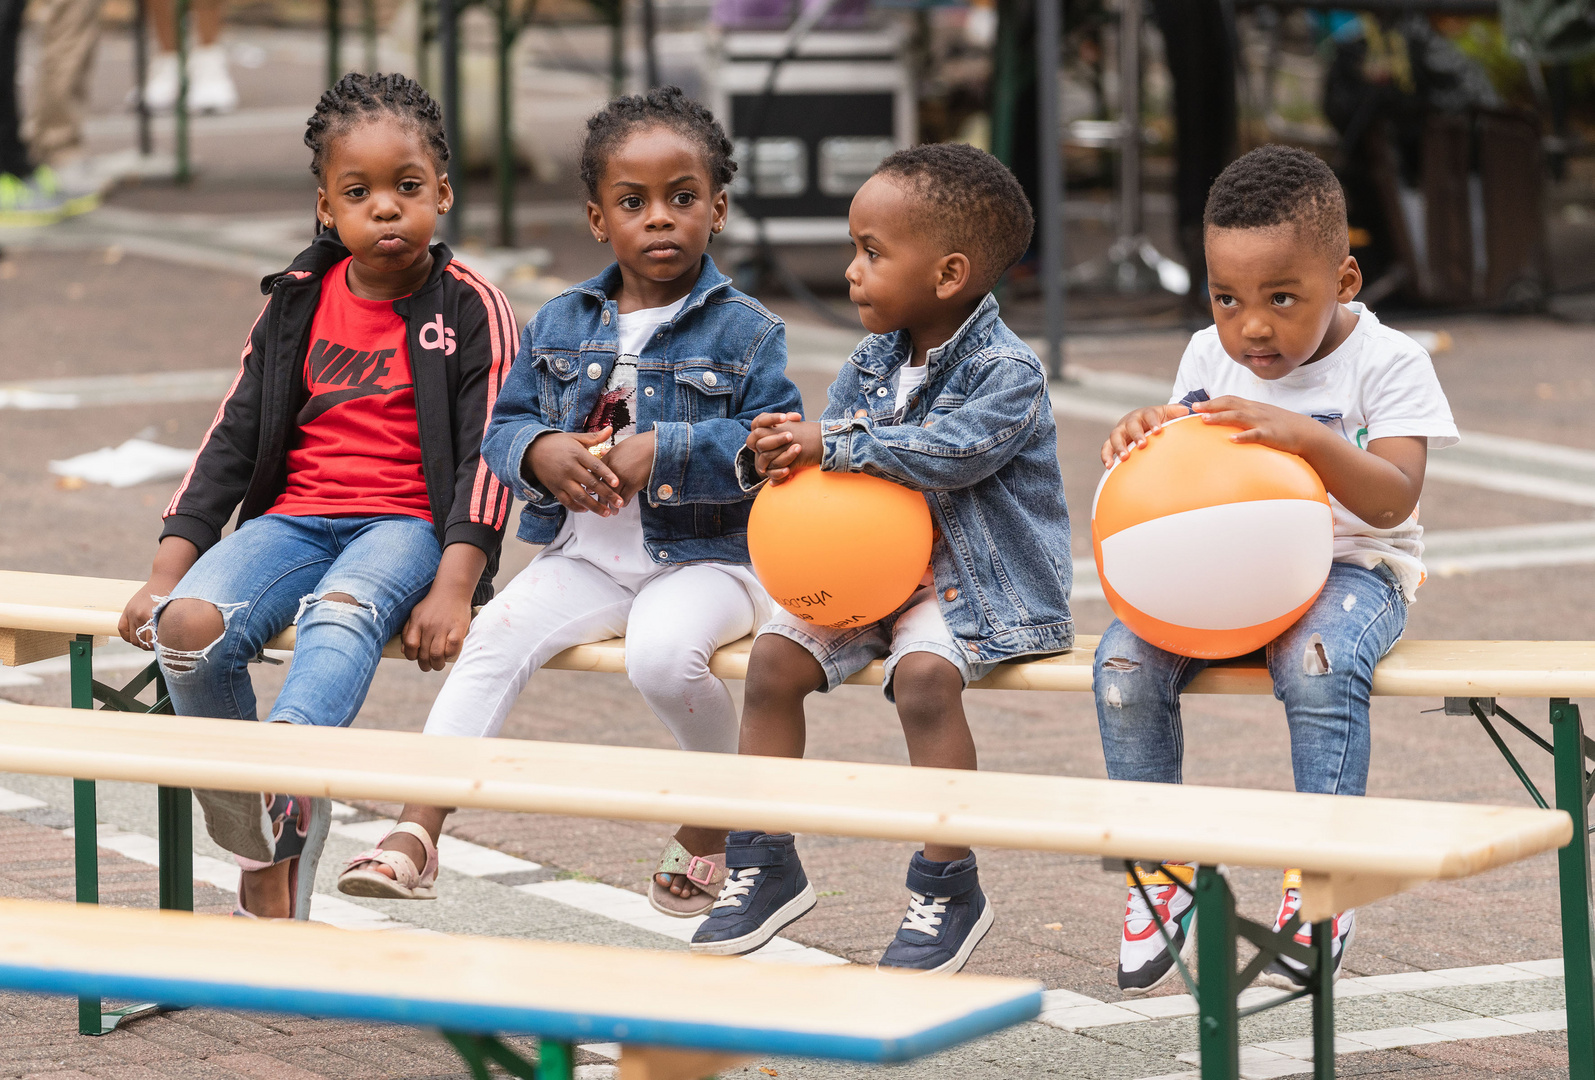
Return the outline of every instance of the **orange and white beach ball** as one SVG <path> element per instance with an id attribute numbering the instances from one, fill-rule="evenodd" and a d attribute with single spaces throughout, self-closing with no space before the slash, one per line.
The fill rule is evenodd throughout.
<path id="1" fill-rule="evenodd" d="M 1205 423 L 1199 415 L 1172 420 L 1104 474 L 1095 494 L 1092 511 L 1093 548 L 1103 591 L 1116 616 L 1142 640 L 1166 651 L 1197 658 L 1222 659 L 1254 651 L 1280 635 L 1305 613 L 1325 585 L 1332 560 L 1333 520 L 1326 491 L 1316 472 L 1300 457 L 1257 444 L 1229 441 L 1238 428 Z"/>

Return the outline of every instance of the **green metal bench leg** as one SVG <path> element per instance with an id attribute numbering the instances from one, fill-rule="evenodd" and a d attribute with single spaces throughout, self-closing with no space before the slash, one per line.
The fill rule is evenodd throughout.
<path id="1" fill-rule="evenodd" d="M 494 1036 L 445 1031 L 443 1035 L 466 1063 L 474 1080 L 490 1080 L 489 1065 L 496 1065 L 519 1080 L 574 1080 L 574 1045 L 565 1041 L 539 1040 L 539 1059 L 537 1063 L 529 1062 Z"/>
<path id="2" fill-rule="evenodd" d="M 192 911 L 194 906 L 193 885 L 194 880 L 193 867 L 192 798 L 189 788 L 158 787 L 159 905 L 164 910 Z"/>
<path id="3" fill-rule="evenodd" d="M 76 901 L 81 904 L 98 904 L 97 843 L 97 802 L 95 780 L 74 779 L 73 784 L 74 806 L 74 848 Z M 80 635 L 69 644 L 69 655 L 72 708 L 93 709 L 92 636 Z M 86 1035 L 102 1035 L 101 1000 L 96 997 L 79 998 L 79 1033 Z"/>
<path id="4" fill-rule="evenodd" d="M 1312 943 L 1317 956 L 1317 962 L 1311 976 L 1314 982 L 1312 997 L 1314 1056 L 1314 1080 L 1335 1080 L 1335 1044 L 1333 1004 L 1333 939 L 1334 919 L 1328 919 L 1312 925 Z"/>
<path id="5" fill-rule="evenodd" d="M 1199 972 L 1198 1001 L 1201 1080 L 1235 1080 L 1239 1074 L 1238 992 L 1236 967 L 1237 949 L 1237 928 L 1234 898 L 1226 880 L 1216 867 L 1204 865 L 1199 867 L 1196 880 L 1197 938 Z"/>
<path id="6" fill-rule="evenodd" d="M 1573 840 L 1558 852 L 1570 1080 L 1595 1080 L 1595 970 L 1591 950 L 1591 884 L 1588 816 L 1589 782 L 1586 770 L 1585 743 L 1579 708 L 1566 699 L 1552 699 L 1550 709 L 1555 755 L 1556 804 L 1573 818 Z"/>

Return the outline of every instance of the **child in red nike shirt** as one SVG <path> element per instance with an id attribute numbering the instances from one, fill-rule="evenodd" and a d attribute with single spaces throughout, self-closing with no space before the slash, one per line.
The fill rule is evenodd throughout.
<path id="1" fill-rule="evenodd" d="M 318 182 L 319 237 L 285 271 L 262 282 L 268 301 L 249 336 L 237 375 L 191 468 L 169 505 L 150 580 L 128 603 L 120 624 L 122 638 L 156 653 L 177 714 L 257 720 L 248 664 L 276 634 L 297 623 L 296 654 L 268 720 L 326 726 L 347 726 L 360 710 L 385 642 L 401 630 L 406 654 L 425 670 L 438 670 L 459 651 L 476 604 L 488 600 L 511 495 L 480 459 L 480 442 L 515 345 L 514 315 L 502 294 L 431 239 L 438 219 L 453 204 L 439 107 L 418 84 L 404 76 L 350 74 L 322 96 L 305 136 Z M 295 915 L 299 860 L 310 824 L 306 799 L 283 795 L 198 790 L 208 831 L 243 867 L 238 912 L 267 918 Z M 221 534 L 237 510 L 236 530 Z"/>

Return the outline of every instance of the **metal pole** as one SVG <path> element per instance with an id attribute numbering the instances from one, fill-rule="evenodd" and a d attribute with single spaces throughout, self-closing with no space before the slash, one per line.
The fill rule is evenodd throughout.
<path id="1" fill-rule="evenodd" d="M 1141 0 L 1121 0 L 1119 32 L 1119 87 L 1121 126 L 1120 143 L 1120 212 L 1119 233 L 1121 240 L 1138 237 L 1142 230 L 1141 162 L 1141 57 L 1142 15 Z"/>
<path id="2" fill-rule="evenodd" d="M 500 247 L 511 248 L 515 246 L 514 200 L 515 196 L 515 171 L 512 110 L 513 70 L 511 59 L 511 46 L 513 38 L 509 9 L 510 0 L 497 0 L 498 24 L 498 146 L 497 175 L 499 221 L 498 242 Z"/>
<path id="3" fill-rule="evenodd" d="M 641 0 L 642 31 L 647 89 L 652 89 L 660 85 L 656 46 L 656 13 L 653 0 Z"/>
<path id="4" fill-rule="evenodd" d="M 443 228 L 446 241 L 452 245 L 458 245 L 465 204 L 466 171 L 462 133 L 460 127 L 460 97 L 458 19 L 456 0 L 438 0 L 439 38 L 441 55 L 442 105 L 445 134 L 457 169 L 451 178 L 454 198 L 451 214 L 444 219 Z"/>
<path id="5" fill-rule="evenodd" d="M 1038 120 L 1039 196 L 1041 204 L 1039 218 L 1042 290 L 1045 312 L 1046 361 L 1051 379 L 1061 379 L 1064 369 L 1063 338 L 1065 317 L 1063 207 L 1065 184 L 1061 142 L 1061 123 L 1058 88 L 1059 46 L 1062 30 L 1062 0 L 1038 0 L 1036 46 Z"/>
<path id="6" fill-rule="evenodd" d="M 624 0 L 609 0 L 612 7 L 612 17 L 610 39 L 610 90 L 612 98 L 624 94 L 625 80 L 624 37 Z"/>
<path id="7" fill-rule="evenodd" d="M 1312 924 L 1311 938 L 1316 958 L 1315 968 L 1311 975 L 1314 1063 L 1313 1080 L 1335 1080 L 1335 1043 L 1333 998 L 1334 976 L 1333 947 L 1335 922 L 1333 918 Z"/>
<path id="8" fill-rule="evenodd" d="M 374 73 L 378 68 L 378 37 L 375 0 L 363 0 L 362 9 L 362 26 L 364 42 L 365 68 L 367 73 Z"/>
<path id="9" fill-rule="evenodd" d="M 326 83 L 328 87 L 335 85 L 343 73 L 341 58 L 341 35 L 342 29 L 341 0 L 327 0 L 327 28 Z"/>
<path id="10" fill-rule="evenodd" d="M 175 105 L 175 138 L 176 180 L 180 183 L 187 183 L 192 177 L 190 159 L 188 97 L 189 89 L 187 20 L 188 22 L 189 0 L 177 0 L 175 12 L 177 52 L 179 74 L 178 93 Z"/>
<path id="11" fill-rule="evenodd" d="M 153 151 L 150 110 L 145 96 L 145 89 L 148 76 L 148 44 L 147 25 L 148 19 L 147 0 L 136 0 L 133 33 L 135 85 L 135 105 L 137 114 L 139 151 L 142 156 L 149 156 Z"/>

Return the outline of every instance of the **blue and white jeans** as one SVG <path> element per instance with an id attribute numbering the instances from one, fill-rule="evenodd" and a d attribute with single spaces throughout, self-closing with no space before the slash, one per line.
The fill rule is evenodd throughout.
<path id="1" fill-rule="evenodd" d="M 266 515 L 252 519 L 208 550 L 184 576 L 170 597 L 159 598 L 154 617 L 156 653 L 177 715 L 257 720 L 257 703 L 247 667 L 272 637 L 298 622 L 293 661 L 268 719 L 301 724 L 341 727 L 351 723 L 364 701 L 385 643 L 403 626 L 414 606 L 426 595 L 437 573 L 441 552 L 432 524 L 424 519 L 397 515 L 337 518 Z M 171 649 L 160 644 L 159 625 L 164 608 L 174 599 L 204 599 L 223 613 L 222 636 L 196 652 Z M 337 592 L 355 598 L 356 604 L 322 599 Z"/>
<path id="2" fill-rule="evenodd" d="M 1298 622 L 1265 647 L 1276 698 L 1284 703 L 1290 732 L 1295 786 L 1301 792 L 1364 795 L 1369 764 L 1369 706 L 1373 668 L 1404 632 L 1408 605 L 1393 574 L 1382 565 L 1373 570 L 1336 562 L 1320 596 Z M 1166 783 L 1182 783 L 1183 737 L 1179 694 L 1211 661 L 1179 656 L 1148 645 L 1116 619 L 1104 634 L 1095 654 L 1094 689 L 1108 775 L 1111 779 Z"/>

